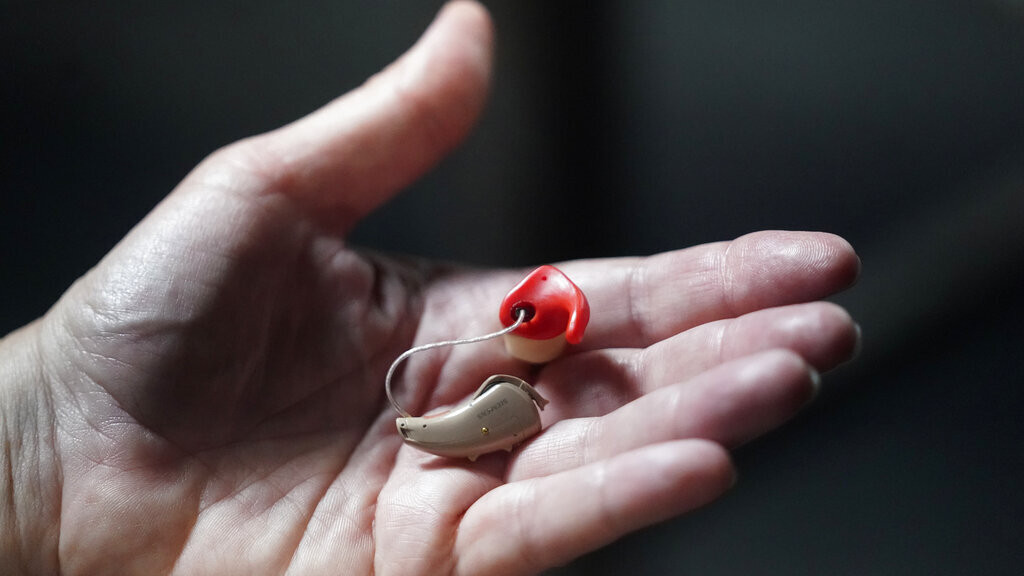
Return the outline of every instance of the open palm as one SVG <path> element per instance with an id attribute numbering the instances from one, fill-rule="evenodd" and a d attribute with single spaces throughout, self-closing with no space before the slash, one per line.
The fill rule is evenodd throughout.
<path id="1" fill-rule="evenodd" d="M 66 574 L 528 574 L 569 560 L 633 530 L 701 506 L 730 487 L 733 475 L 726 449 L 779 425 L 812 398 L 817 375 L 853 354 L 857 330 L 844 310 L 815 300 L 848 286 L 857 275 L 858 260 L 846 242 L 828 234 L 770 232 L 644 258 L 558 264 L 588 295 L 593 320 L 583 343 L 547 366 L 533 367 L 508 357 L 497 341 L 427 353 L 408 361 L 395 390 L 412 413 L 458 402 L 493 373 L 523 376 L 552 402 L 543 413 L 545 431 L 513 452 L 484 456 L 474 463 L 439 458 L 402 445 L 383 394 L 383 376 L 394 357 L 414 344 L 481 334 L 497 328 L 497 304 L 525 271 L 482 271 L 356 251 L 347 246 L 344 235 L 360 218 L 433 165 L 471 126 L 485 99 L 492 39 L 487 15 L 473 3 L 447 7 L 417 46 L 366 85 L 291 126 L 227 147 L 207 159 L 39 322 L 25 329 L 41 364 L 52 428 L 52 465 L 41 464 L 35 496 L 43 502 L 38 555 Z"/>

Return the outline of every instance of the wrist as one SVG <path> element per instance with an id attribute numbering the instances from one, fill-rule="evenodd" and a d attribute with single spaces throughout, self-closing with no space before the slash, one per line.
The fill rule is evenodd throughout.
<path id="1" fill-rule="evenodd" d="M 56 447 L 56 434 L 51 391 L 44 376 L 43 366 L 38 350 L 39 321 L 0 339 L 0 528 L 0 566 L 5 566 L 15 574 L 58 574 L 57 550 L 60 510 L 60 478 Z"/>

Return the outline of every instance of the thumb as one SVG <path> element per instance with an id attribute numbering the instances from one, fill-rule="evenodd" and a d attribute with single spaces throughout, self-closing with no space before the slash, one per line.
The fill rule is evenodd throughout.
<path id="1" fill-rule="evenodd" d="M 347 233 L 361 218 L 433 167 L 466 136 L 482 109 L 487 95 L 491 68 L 493 31 L 488 12 L 476 2 L 458 1 L 447 3 L 418 42 L 396 61 L 357 88 L 302 119 L 274 131 L 235 143 L 209 157 L 187 180 L 209 180 L 223 185 L 225 168 L 233 174 L 226 180 L 239 185 L 244 193 L 281 194 L 298 203 L 301 208 Z"/>

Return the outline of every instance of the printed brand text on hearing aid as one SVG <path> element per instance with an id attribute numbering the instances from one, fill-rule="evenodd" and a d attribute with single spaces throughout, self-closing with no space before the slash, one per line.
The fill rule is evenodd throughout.
<path id="1" fill-rule="evenodd" d="M 553 266 L 545 265 L 533 271 L 507 294 L 499 307 L 499 319 L 505 327 L 498 331 L 478 337 L 427 344 L 408 349 L 392 363 L 385 380 L 387 398 L 400 416 L 395 423 L 405 443 L 424 451 L 445 457 L 468 457 L 471 461 L 483 454 L 503 449 L 509 451 L 541 429 L 540 412 L 548 402 L 529 384 L 516 376 L 494 375 L 486 379 L 474 394 L 463 404 L 440 414 L 414 417 L 401 408 L 392 394 L 391 383 L 394 373 L 401 362 L 416 353 L 439 347 L 474 343 L 504 336 L 506 352 L 512 357 L 535 364 L 551 361 L 563 352 L 567 344 L 579 344 L 589 320 L 589 305 L 582 291 L 563 273 Z"/>

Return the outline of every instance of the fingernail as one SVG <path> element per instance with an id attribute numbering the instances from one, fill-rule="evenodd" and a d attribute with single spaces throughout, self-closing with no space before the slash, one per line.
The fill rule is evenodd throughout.
<path id="1" fill-rule="evenodd" d="M 810 379 L 812 387 L 812 393 L 810 399 L 814 399 L 818 394 L 821 388 L 821 376 L 817 369 L 812 366 L 808 365 L 808 372 Z"/>
<path id="2" fill-rule="evenodd" d="M 858 323 L 854 323 L 855 335 L 855 343 L 854 348 L 851 354 L 851 360 L 857 358 L 860 354 L 862 350 L 862 328 Z"/>

